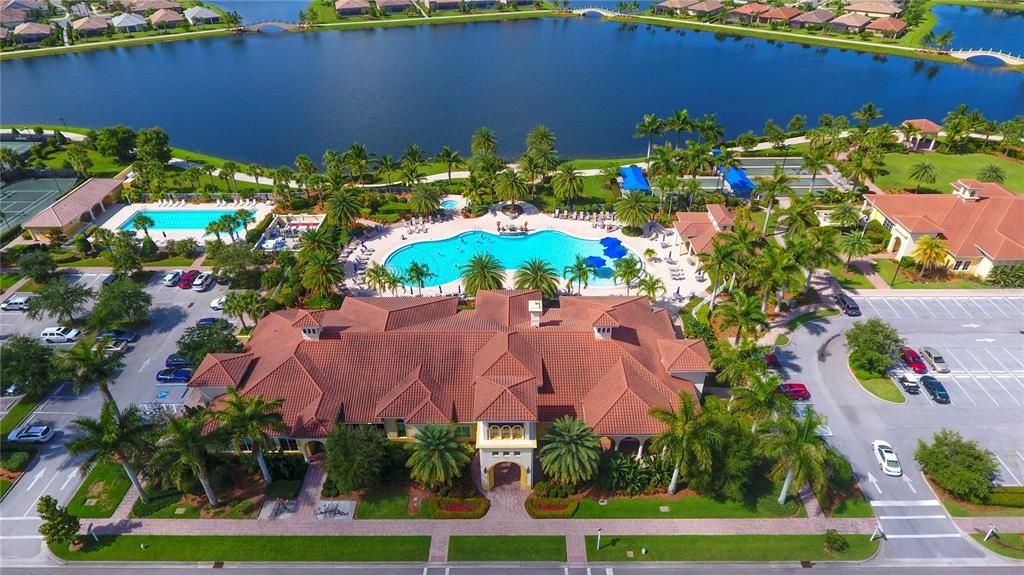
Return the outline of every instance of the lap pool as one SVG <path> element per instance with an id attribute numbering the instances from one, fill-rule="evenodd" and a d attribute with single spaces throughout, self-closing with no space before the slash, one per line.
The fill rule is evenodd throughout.
<path id="1" fill-rule="evenodd" d="M 603 258 L 606 265 L 597 269 L 597 277 L 592 277 L 589 283 L 590 287 L 610 287 L 615 284 L 611 278 L 614 259 L 604 254 L 605 247 L 597 240 L 582 239 L 557 231 L 547 230 L 530 233 L 524 236 L 501 236 L 481 231 L 466 232 L 444 240 L 422 241 L 403 247 L 391 254 L 385 261 L 385 266 L 398 272 L 404 272 L 413 261 L 427 265 L 434 275 L 424 285 L 435 286 L 455 281 L 460 279 L 459 267 L 475 255 L 489 253 L 497 258 L 506 270 L 514 270 L 529 259 L 540 258 L 549 263 L 560 277 L 564 268 L 572 264 L 577 256 Z M 514 273 L 510 272 L 506 274 L 506 287 L 511 287 Z"/>
<path id="2" fill-rule="evenodd" d="M 119 228 L 128 230 L 133 229 L 133 220 L 139 215 L 144 215 L 153 220 L 154 224 L 149 230 L 204 230 L 210 222 L 218 220 L 225 215 L 234 214 L 239 210 L 161 210 L 151 211 L 141 210 L 129 217 Z M 255 216 L 255 211 L 248 210 L 251 215 Z M 238 226 L 235 231 L 240 231 L 243 226 Z"/>

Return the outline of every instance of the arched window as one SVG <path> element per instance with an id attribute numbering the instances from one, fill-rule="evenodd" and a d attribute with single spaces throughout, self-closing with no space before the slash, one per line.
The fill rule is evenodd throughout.
<path id="1" fill-rule="evenodd" d="M 505 425 L 501 427 L 501 439 L 512 439 L 512 430 L 511 426 Z"/>
<path id="2" fill-rule="evenodd" d="M 500 427 L 496 425 L 491 425 L 488 429 L 488 438 L 493 440 L 500 439 L 501 435 Z"/>
<path id="3" fill-rule="evenodd" d="M 516 425 L 512 427 L 512 439 L 524 439 L 524 431 L 522 425 Z"/>

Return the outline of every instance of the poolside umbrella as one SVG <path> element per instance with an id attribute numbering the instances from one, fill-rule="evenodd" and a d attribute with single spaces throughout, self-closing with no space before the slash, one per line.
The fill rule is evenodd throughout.
<path id="1" fill-rule="evenodd" d="M 597 268 L 606 267 L 606 261 L 604 258 L 597 256 L 590 256 L 585 259 L 587 265 L 591 267 Z"/>
<path id="2" fill-rule="evenodd" d="M 599 243 L 606 248 L 610 248 L 616 246 L 621 245 L 621 240 L 614 237 L 608 237 L 601 239 Z"/>
<path id="3" fill-rule="evenodd" d="M 603 252 L 606 257 L 614 259 L 619 259 L 625 256 L 629 252 L 624 246 L 620 245 L 612 246 L 606 248 Z"/>

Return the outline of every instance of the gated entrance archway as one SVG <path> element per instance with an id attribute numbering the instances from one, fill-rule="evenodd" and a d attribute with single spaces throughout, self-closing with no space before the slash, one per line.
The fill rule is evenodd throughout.
<path id="1" fill-rule="evenodd" d="M 492 469 L 492 488 L 499 488 L 505 486 L 514 486 L 518 487 L 522 482 L 523 470 L 517 463 L 506 461 L 494 465 Z"/>

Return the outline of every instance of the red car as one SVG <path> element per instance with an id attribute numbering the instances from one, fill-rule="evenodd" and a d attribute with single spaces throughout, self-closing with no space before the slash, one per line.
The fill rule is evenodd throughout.
<path id="1" fill-rule="evenodd" d="M 767 370 L 775 370 L 777 371 L 781 369 L 781 365 L 776 354 L 765 354 L 764 358 Z"/>
<path id="2" fill-rule="evenodd" d="M 926 365 L 923 360 L 916 351 L 908 347 L 904 347 L 900 349 L 900 359 L 917 374 L 926 374 L 928 371 Z"/>
<path id="3" fill-rule="evenodd" d="M 791 399 L 798 401 L 804 401 L 810 399 L 810 394 L 807 388 L 804 384 L 796 383 L 783 383 L 778 386 L 777 390 Z"/>
<path id="4" fill-rule="evenodd" d="M 182 275 L 178 283 L 178 287 L 182 289 L 191 289 L 194 281 L 200 274 L 200 270 L 189 270 Z"/>

